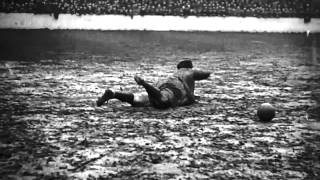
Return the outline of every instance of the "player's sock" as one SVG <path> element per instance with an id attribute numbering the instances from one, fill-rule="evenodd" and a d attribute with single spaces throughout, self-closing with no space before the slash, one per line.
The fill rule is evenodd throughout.
<path id="1" fill-rule="evenodd" d="M 134 99 L 134 95 L 131 93 L 125 93 L 119 92 L 115 92 L 114 94 L 114 98 L 115 98 L 123 102 L 127 102 L 128 103 L 133 104 Z"/>

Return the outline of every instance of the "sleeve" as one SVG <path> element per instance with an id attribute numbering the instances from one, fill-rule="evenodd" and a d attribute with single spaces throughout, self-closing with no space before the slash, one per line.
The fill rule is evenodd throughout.
<path id="1" fill-rule="evenodd" d="M 210 74 L 211 74 L 211 72 L 198 70 L 194 70 L 193 72 L 193 76 L 195 80 L 201 80 L 209 78 Z"/>

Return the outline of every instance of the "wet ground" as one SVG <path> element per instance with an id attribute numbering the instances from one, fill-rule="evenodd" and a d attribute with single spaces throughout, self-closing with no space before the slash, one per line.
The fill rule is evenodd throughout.
<path id="1" fill-rule="evenodd" d="M 22 177 L 26 179 L 131 179 L 320 179 L 320 110 L 319 106 L 320 96 L 320 35 L 312 35 L 308 37 L 304 34 L 267 34 L 186 32 L 122 32 L 80 31 L 18 30 L 0 30 L 0 113 L 0 177 L 7 179 L 18 179 Z M 212 71 L 211 77 L 196 84 L 196 94 L 201 97 L 197 104 L 166 110 L 158 110 L 151 108 L 134 108 L 127 104 L 112 99 L 109 104 L 99 108 L 94 105 L 96 99 L 106 89 L 136 92 L 143 90 L 134 83 L 133 76 L 139 74 L 151 83 L 164 78 L 174 72 L 177 62 L 183 59 L 192 59 L 196 68 Z M 260 123 L 255 115 L 257 107 L 264 102 L 269 102 L 276 107 L 276 116 L 271 123 Z"/>

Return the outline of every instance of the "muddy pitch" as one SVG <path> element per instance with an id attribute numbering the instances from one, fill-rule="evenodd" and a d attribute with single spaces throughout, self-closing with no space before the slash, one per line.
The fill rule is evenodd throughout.
<path id="1" fill-rule="evenodd" d="M 64 179 L 190 179 L 317 179 L 320 175 L 320 141 L 319 102 L 320 96 L 319 45 L 320 35 L 312 35 L 307 38 L 304 34 L 258 34 L 236 33 L 131 32 L 22 30 L 0 30 L 1 59 L 0 64 L 0 112 L 0 177 L 15 179 L 21 177 L 33 179 L 53 178 Z M 135 84 L 133 77 L 137 73 L 151 83 L 165 78 L 174 72 L 177 64 L 181 59 L 189 59 L 193 61 L 196 68 L 212 71 L 211 77 L 196 84 L 196 95 L 200 95 L 200 100 L 195 105 L 166 110 L 157 110 L 153 108 L 133 108 L 128 104 L 113 100 L 101 108 L 95 107 L 95 101 L 107 88 L 131 92 L 138 92 L 144 90 Z M 271 123 L 260 123 L 255 115 L 259 104 L 269 102 L 276 107 L 276 116 Z"/>

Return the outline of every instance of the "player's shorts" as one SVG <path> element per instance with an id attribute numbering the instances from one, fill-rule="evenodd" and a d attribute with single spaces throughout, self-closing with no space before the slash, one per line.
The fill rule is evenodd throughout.
<path id="1" fill-rule="evenodd" d="M 165 83 L 163 84 L 158 88 L 161 90 L 169 89 L 167 90 L 169 90 L 173 93 L 175 98 L 177 99 L 181 99 L 182 98 L 182 94 L 181 90 L 174 85 L 175 84 L 169 83 Z"/>

